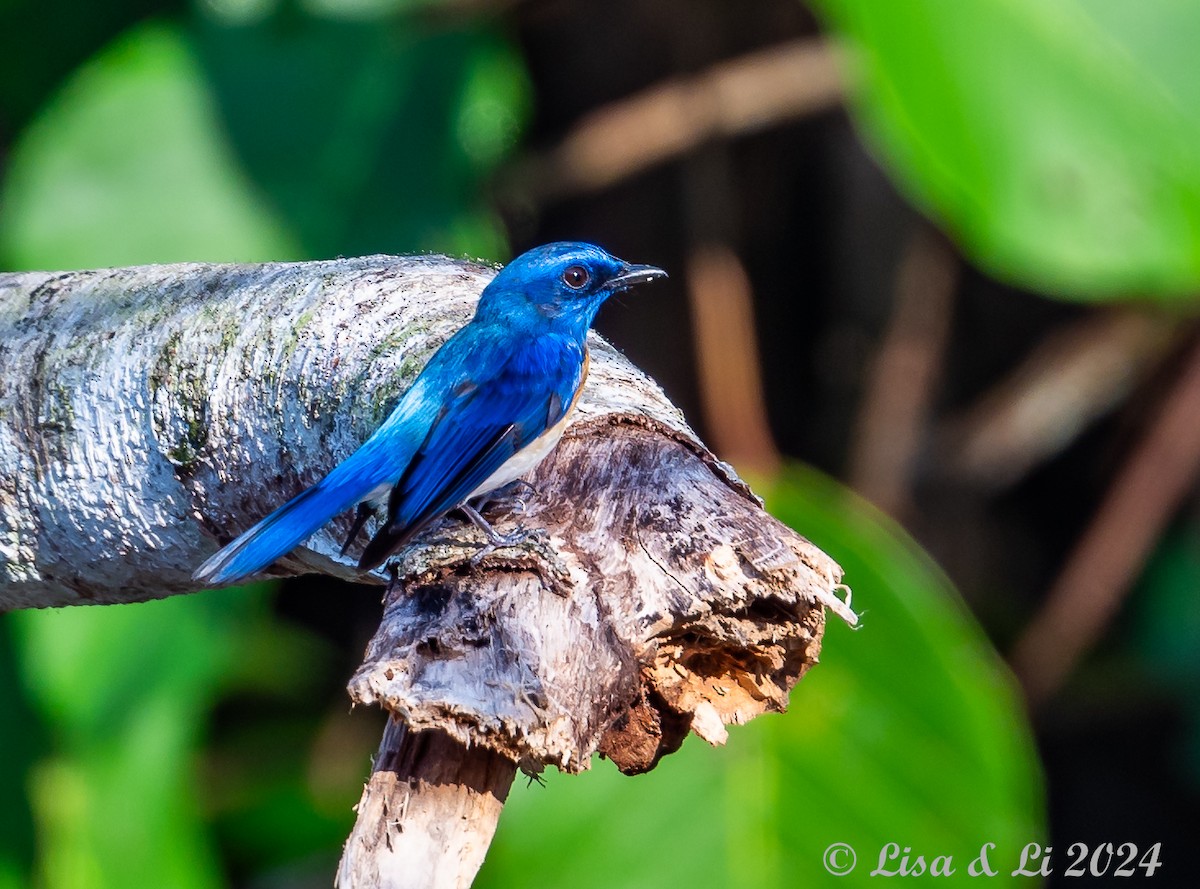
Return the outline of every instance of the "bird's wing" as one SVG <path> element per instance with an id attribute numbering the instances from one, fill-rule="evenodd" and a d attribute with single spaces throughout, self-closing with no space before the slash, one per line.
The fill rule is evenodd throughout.
<path id="1" fill-rule="evenodd" d="M 194 579 L 214 585 L 233 583 L 262 570 L 293 549 L 332 518 L 362 500 L 381 495 L 401 476 L 437 416 L 439 402 L 431 397 L 437 382 L 422 375 L 405 394 L 389 418 L 364 444 L 323 479 L 271 513 L 203 563 L 193 575 Z"/>
<path id="2" fill-rule="evenodd" d="M 507 461 L 561 419 L 574 398 L 581 377 L 577 368 L 556 379 L 541 378 L 535 386 L 528 377 L 513 378 L 501 373 L 475 387 L 463 391 L 443 411 L 393 489 L 389 500 L 388 523 L 378 532 L 365 549 L 359 564 L 362 569 L 375 567 L 429 523 L 462 503 Z"/>

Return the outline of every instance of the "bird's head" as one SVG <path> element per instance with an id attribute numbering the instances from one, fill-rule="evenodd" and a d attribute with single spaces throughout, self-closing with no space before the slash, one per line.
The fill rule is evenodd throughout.
<path id="1" fill-rule="evenodd" d="M 665 271 L 652 266 L 630 264 L 613 256 L 598 246 L 581 242 L 557 242 L 531 249 L 509 262 L 485 289 L 481 297 L 478 313 L 510 318 L 527 317 L 531 320 L 543 319 L 582 335 L 591 324 L 599 308 L 610 295 L 633 286 L 667 276 Z"/>

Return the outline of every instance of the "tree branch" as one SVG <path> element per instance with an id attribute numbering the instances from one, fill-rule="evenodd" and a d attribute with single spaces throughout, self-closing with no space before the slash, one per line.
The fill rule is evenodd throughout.
<path id="1" fill-rule="evenodd" d="M 371 777 L 357 808 L 358 819 L 346 845 L 335 883 L 343 889 L 384 886 L 396 889 L 460 889 L 469 885 L 483 861 L 517 768 L 513 762 L 483 747 L 464 749 L 459 742 L 440 731 L 413 732 L 395 718 L 389 719 Z"/>
<path id="2" fill-rule="evenodd" d="M 5 346 L 0 379 L 0 608 L 135 601 L 194 590 L 191 572 L 217 547 L 327 472 L 356 448 L 383 419 L 432 351 L 469 316 L 478 293 L 494 270 L 438 257 L 408 258 L 378 256 L 325 262 L 242 266 L 188 264 L 77 272 L 0 274 L 0 340 Z M 279 566 L 279 575 L 315 569 L 347 578 L 355 576 L 350 560 L 336 556 L 346 524 L 335 522 Z"/>
<path id="3" fill-rule="evenodd" d="M 366 791 L 340 873 L 343 886 L 460 886 L 469 884 L 482 859 L 515 767 L 583 771 L 598 751 L 628 773 L 649 770 L 691 731 L 712 743 L 724 743 L 726 725 L 785 708 L 791 687 L 817 658 L 827 608 L 853 624 L 856 616 L 836 594 L 841 570 L 821 551 L 767 514 L 747 487 L 700 443 L 659 388 L 598 337 L 592 337 L 591 375 L 570 429 L 531 480 L 537 491 L 523 516 L 490 513 L 502 532 L 519 520 L 541 534 L 471 565 L 481 539 L 473 526 L 448 518 L 399 554 L 381 625 L 349 687 L 355 702 L 379 703 L 395 717 Z M 0 607 L 129 601 L 190 590 L 192 569 L 218 545 L 333 468 L 381 421 L 432 351 L 465 320 L 492 270 L 443 258 L 369 257 L 327 262 L 255 266 L 166 266 L 91 272 L 0 276 L 0 338 L 7 343 L 0 404 Z M 278 564 L 277 573 L 316 571 L 350 578 L 354 556 L 338 556 L 348 516 Z"/>
<path id="4" fill-rule="evenodd" d="M 933 228 L 923 225 L 910 237 L 897 273 L 892 312 L 871 365 L 855 429 L 849 461 L 851 486 L 881 509 L 900 520 L 909 518 L 912 511 L 912 494 L 915 470 L 927 433 L 929 415 L 936 396 L 950 336 L 955 297 L 959 279 L 959 261 L 950 244 Z"/>
<path id="5" fill-rule="evenodd" d="M 1049 333 L 1006 378 L 986 392 L 965 411 L 943 422 L 937 431 L 934 464 L 941 475 L 982 489 L 999 490 L 1013 485 L 1041 463 L 1063 451 L 1091 425 L 1123 403 L 1178 344 L 1180 334 L 1187 335 L 1186 319 L 1168 313 L 1129 308 L 1088 314 Z"/>

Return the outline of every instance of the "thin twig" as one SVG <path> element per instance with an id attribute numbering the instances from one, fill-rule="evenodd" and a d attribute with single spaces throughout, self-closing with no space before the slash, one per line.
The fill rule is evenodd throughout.
<path id="1" fill-rule="evenodd" d="M 1047 596 L 1044 604 L 1014 646 L 1011 662 L 1033 706 L 1046 701 L 1061 685 L 1080 659 L 1102 635 L 1172 515 L 1200 475 L 1200 339 L 1196 340 L 1178 379 L 1142 439 L 1121 470 L 1092 521 Z"/>
<path id="2" fill-rule="evenodd" d="M 687 281 L 692 315 L 702 403 L 707 427 L 716 453 L 743 470 L 769 477 L 779 468 L 780 457 L 769 427 L 754 316 L 753 297 L 749 278 L 738 257 L 725 245 L 709 244 L 695 248 L 688 260 Z"/>
<path id="3" fill-rule="evenodd" d="M 1039 463 L 1061 452 L 1089 426 L 1125 401 L 1141 379 L 1169 353 L 1181 324 L 1179 317 L 1140 310 L 1124 310 L 1091 314 L 1054 331 L 1038 345 L 1008 377 L 986 393 L 965 412 L 944 422 L 936 433 L 939 473 L 993 490 L 1013 484 Z"/>
<path id="4" fill-rule="evenodd" d="M 909 512 L 913 467 L 924 438 L 932 399 L 939 381 L 950 330 L 954 295 L 958 278 L 958 262 L 955 253 L 942 236 L 929 227 L 922 227 L 909 242 L 897 275 L 893 311 L 870 371 L 851 449 L 849 477 L 853 488 L 885 511 L 899 518 Z"/>
<path id="5" fill-rule="evenodd" d="M 598 110 L 581 120 L 559 145 L 543 157 L 534 159 L 516 176 L 523 186 L 541 201 L 603 188 L 659 163 L 685 153 L 709 139 L 742 135 L 834 107 L 843 100 L 843 87 L 832 47 L 822 40 L 807 38 L 770 47 L 717 65 L 696 76 L 671 80 Z"/>

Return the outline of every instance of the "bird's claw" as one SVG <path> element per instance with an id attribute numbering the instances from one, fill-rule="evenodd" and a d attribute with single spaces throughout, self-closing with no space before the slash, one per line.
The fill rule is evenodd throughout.
<path id="1" fill-rule="evenodd" d="M 499 549 L 518 546 L 540 535 L 540 531 L 536 529 L 527 529 L 519 525 L 514 531 L 502 535 L 491 529 L 492 533 L 488 537 L 487 541 L 469 560 L 469 564 L 473 567 L 478 567 L 486 557 Z"/>

